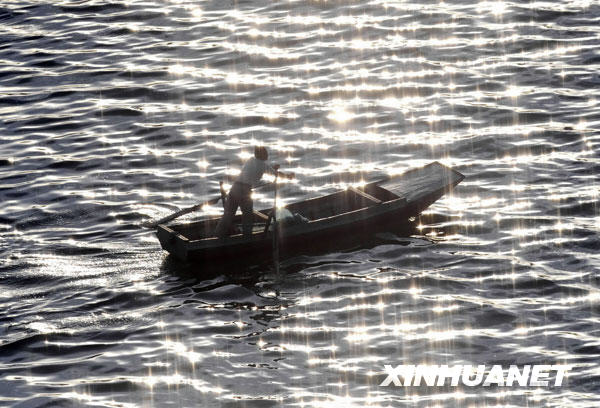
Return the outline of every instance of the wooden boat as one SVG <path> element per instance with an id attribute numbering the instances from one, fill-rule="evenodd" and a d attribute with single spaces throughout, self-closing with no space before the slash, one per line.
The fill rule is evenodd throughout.
<path id="1" fill-rule="evenodd" d="M 288 210 L 303 217 L 304 222 L 292 223 L 278 222 L 280 252 L 284 254 L 299 251 L 303 248 L 314 248 L 343 236 L 351 235 L 360 238 L 371 232 L 384 230 L 408 223 L 409 218 L 416 216 L 449 191 L 465 178 L 462 174 L 437 162 L 433 162 L 426 166 L 408 171 L 401 175 L 388 177 L 365 185 L 359 188 L 350 188 L 325 196 L 286 205 Z M 272 231 L 264 228 L 269 222 L 270 209 L 255 211 L 255 224 L 253 234 L 246 238 L 240 233 L 222 239 L 213 236 L 219 217 L 206 219 L 191 223 L 175 225 L 159 225 L 157 231 L 158 238 L 163 249 L 180 260 L 196 260 L 241 259 L 247 256 L 253 260 L 270 257 L 272 253 Z M 237 215 L 233 223 L 241 224 L 241 215 Z"/>

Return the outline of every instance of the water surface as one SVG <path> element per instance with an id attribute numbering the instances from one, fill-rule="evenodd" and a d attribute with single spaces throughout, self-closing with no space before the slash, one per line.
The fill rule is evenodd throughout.
<path id="1" fill-rule="evenodd" d="M 165 407 L 169 406 L 284 407 L 598 406 L 600 329 L 598 174 L 600 170 L 599 51 L 600 7 L 596 1 L 284 1 L 40 1 L 4 0 L 0 12 L 0 405 L 19 407 Z M 455 191 L 431 207 L 410 234 L 388 233 L 369 238 L 359 247 L 286 259 L 279 279 L 269 265 L 243 265 L 207 274 L 204 265 L 183 265 L 166 256 L 152 233 L 139 225 L 218 194 L 218 182 L 236 174 L 256 143 L 269 145 L 273 161 L 296 173 L 297 181 L 281 187 L 281 200 L 292 202 L 439 160 L 468 176 Z M 562 388 L 383 388 L 383 364 L 571 364 L 574 368 Z M 255 191 L 256 208 L 271 206 L 272 188 Z"/>

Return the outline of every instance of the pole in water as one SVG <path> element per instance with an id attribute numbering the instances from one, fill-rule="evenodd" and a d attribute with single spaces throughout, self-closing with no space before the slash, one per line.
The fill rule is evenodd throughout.
<path id="1" fill-rule="evenodd" d="M 275 171 L 274 190 L 274 195 L 273 218 L 273 261 L 275 270 L 277 275 L 279 275 L 279 249 L 278 230 L 277 213 L 276 215 L 277 207 L 277 180 L 278 176 L 277 172 L 279 166 L 274 166 Z"/>

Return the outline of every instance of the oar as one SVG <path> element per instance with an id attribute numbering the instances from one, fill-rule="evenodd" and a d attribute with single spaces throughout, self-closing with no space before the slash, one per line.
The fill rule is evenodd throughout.
<path id="1" fill-rule="evenodd" d="M 196 211 L 200 209 L 206 205 L 213 205 L 223 198 L 221 197 L 217 197 L 203 203 L 200 203 L 190 207 L 181 210 L 177 212 L 153 222 L 146 222 L 141 225 L 147 228 L 154 228 L 161 224 L 168 222 L 174 219 L 189 213 Z"/>
<path id="2" fill-rule="evenodd" d="M 142 223 L 142 226 L 148 228 L 156 228 L 160 224 L 166 223 L 174 219 L 192 212 L 196 211 L 200 209 L 206 205 L 212 205 L 216 204 L 219 200 L 223 200 L 224 206 L 225 204 L 226 195 L 221 181 L 220 186 L 221 196 L 202 203 L 197 204 L 191 207 L 186 208 L 179 211 L 170 215 L 153 222 L 148 222 Z M 270 184 L 269 182 L 265 182 L 255 187 L 255 189 Z"/>
<path id="3" fill-rule="evenodd" d="M 277 213 L 276 215 L 277 207 L 277 182 L 279 165 L 272 166 L 275 170 L 274 191 L 274 199 L 273 214 L 272 212 L 273 218 L 273 259 L 275 270 L 277 275 L 279 275 L 279 243 L 278 236 Z"/>
<path id="4" fill-rule="evenodd" d="M 223 209 L 226 210 L 226 196 L 227 196 L 224 188 L 224 184 L 223 181 L 220 181 L 219 184 Z"/>

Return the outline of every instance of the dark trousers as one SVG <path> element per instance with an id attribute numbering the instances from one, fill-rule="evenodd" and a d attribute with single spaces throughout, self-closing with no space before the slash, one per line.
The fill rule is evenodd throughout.
<path id="1" fill-rule="evenodd" d="M 223 215 L 216 228 L 215 235 L 221 238 L 229 236 L 235 214 L 239 206 L 242 211 L 242 223 L 243 233 L 246 237 L 252 235 L 253 219 L 253 203 L 251 197 L 251 186 L 243 183 L 235 182 L 232 187 L 227 197 Z"/>

